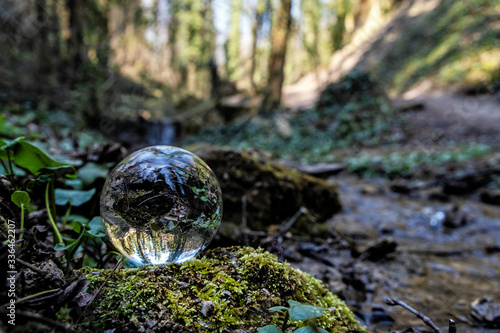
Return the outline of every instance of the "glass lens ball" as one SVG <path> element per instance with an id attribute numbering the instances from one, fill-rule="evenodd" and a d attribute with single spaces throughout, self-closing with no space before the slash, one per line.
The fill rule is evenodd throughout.
<path id="1" fill-rule="evenodd" d="M 103 188 L 100 204 L 101 215 L 111 241 L 120 252 L 134 262 L 140 264 L 161 264 L 175 262 L 183 262 L 193 258 L 209 244 L 219 227 L 222 216 L 222 201 L 221 190 L 215 175 L 205 162 L 195 155 L 183 149 L 169 146 L 152 146 L 134 152 L 119 163 L 110 173 Z"/>

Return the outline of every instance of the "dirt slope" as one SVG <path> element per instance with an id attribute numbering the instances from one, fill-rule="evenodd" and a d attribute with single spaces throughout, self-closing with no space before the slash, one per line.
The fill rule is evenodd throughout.
<path id="1" fill-rule="evenodd" d="M 312 106 L 322 88 L 329 82 L 335 81 L 353 69 L 368 69 L 386 89 L 392 97 L 400 97 L 410 90 L 414 90 L 412 98 L 423 97 L 428 93 L 438 89 L 444 91 L 478 87 L 490 84 L 500 77 L 500 44 L 497 39 L 500 34 L 500 2 L 491 0 L 480 0 L 472 2 L 461 0 L 407 0 L 390 17 L 382 18 L 377 7 L 373 8 L 366 23 L 354 36 L 352 42 L 334 54 L 328 67 L 306 76 L 294 84 L 283 88 L 283 101 L 285 105 L 294 108 L 308 107 Z"/>
<path id="2" fill-rule="evenodd" d="M 500 99 L 492 93 L 465 95 L 456 92 L 465 87 L 478 87 L 495 79 L 488 68 L 500 68 L 500 42 L 492 43 L 488 36 L 500 34 L 500 25 L 493 20 L 500 11 L 500 4 L 486 0 L 479 0 L 476 8 L 469 2 L 445 0 L 407 0 L 390 18 L 382 19 L 378 7 L 372 10 L 365 26 L 356 33 L 353 42 L 334 54 L 328 67 L 309 74 L 294 84 L 283 88 L 283 102 L 285 106 L 295 109 L 312 107 L 326 84 L 335 81 L 353 69 L 369 69 L 386 89 L 397 106 L 416 100 L 422 104 L 421 112 L 411 113 L 409 131 L 420 139 L 434 142 L 455 141 L 474 139 L 492 144 L 500 142 L 497 128 L 500 123 Z M 478 16 L 483 15 L 483 21 L 479 22 L 472 18 L 461 20 L 459 14 L 469 13 Z M 469 48 L 453 40 L 461 36 L 470 46 Z M 452 68 L 458 81 L 448 77 Z M 481 53 L 480 61 L 475 58 L 477 53 Z M 455 68 L 457 61 L 463 68 Z M 444 23 L 440 23 L 440 14 Z M 494 11 L 491 15 L 487 11 Z"/>

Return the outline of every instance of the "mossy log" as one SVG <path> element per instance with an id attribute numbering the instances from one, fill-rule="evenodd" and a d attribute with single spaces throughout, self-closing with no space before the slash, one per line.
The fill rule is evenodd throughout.
<path id="1" fill-rule="evenodd" d="M 104 283 L 104 286 L 94 301 L 85 312 L 80 323 L 80 329 L 99 330 L 114 329 L 118 332 L 256 332 L 256 328 L 271 324 L 280 325 L 285 314 L 268 311 L 270 307 L 279 305 L 286 306 L 288 299 L 329 309 L 316 323 L 329 332 L 356 332 L 365 330 L 356 320 L 353 314 L 338 297 L 330 293 L 324 285 L 310 275 L 293 268 L 289 264 L 279 262 L 276 256 L 262 250 L 245 247 L 231 247 L 207 251 L 202 258 L 191 260 L 182 264 L 174 264 L 124 269 L 116 270 L 106 282 L 110 271 L 88 268 L 82 268 L 77 274 L 78 278 L 84 278 L 91 281 L 87 292 L 93 295 Z M 301 327 L 303 322 L 292 322 L 291 327 Z"/>
<path id="2" fill-rule="evenodd" d="M 297 170 L 274 162 L 260 154 L 226 148 L 207 147 L 195 149 L 195 153 L 199 156 L 209 165 L 216 175 L 221 185 L 223 195 L 224 213 L 223 220 L 234 223 L 240 223 L 242 218 L 242 197 L 246 195 L 246 214 L 248 226 L 254 230 L 267 230 L 270 225 L 288 221 L 301 207 L 305 207 L 319 222 L 325 221 L 341 210 L 341 203 L 339 199 L 336 186 L 324 180 L 308 175 Z"/>

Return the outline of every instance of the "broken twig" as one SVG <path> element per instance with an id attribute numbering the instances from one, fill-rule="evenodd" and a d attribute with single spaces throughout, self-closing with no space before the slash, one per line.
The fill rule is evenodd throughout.
<path id="1" fill-rule="evenodd" d="M 395 306 L 398 305 L 404 308 L 415 315 L 416 316 L 420 319 L 436 333 L 442 333 L 440 329 L 432 322 L 432 320 L 420 312 L 411 307 L 405 303 L 395 298 L 387 298 L 385 301 L 387 305 L 391 306 Z"/>
<path id="2" fill-rule="evenodd" d="M 295 214 L 285 225 L 281 226 L 278 230 L 278 234 L 281 235 L 285 234 L 294 224 L 302 214 L 306 214 L 308 212 L 306 208 L 304 207 L 300 207 L 300 208 Z"/>
<path id="3" fill-rule="evenodd" d="M 17 262 L 23 265 L 40 274 L 41 275 L 45 275 L 47 272 L 35 266 L 20 259 L 17 259 L 16 257 L 16 262 Z"/>
<path id="4" fill-rule="evenodd" d="M 78 323 L 81 318 L 82 318 L 86 311 L 89 306 L 93 303 L 95 299 L 111 277 L 114 273 L 121 265 L 124 257 L 122 256 L 117 263 L 111 270 L 109 274 L 106 278 L 105 280 L 94 294 L 90 300 L 85 306 L 77 321 Z"/>
<path id="5" fill-rule="evenodd" d="M 448 333 L 456 333 L 456 327 L 455 322 L 451 319 L 450 318 L 449 323 Z"/>

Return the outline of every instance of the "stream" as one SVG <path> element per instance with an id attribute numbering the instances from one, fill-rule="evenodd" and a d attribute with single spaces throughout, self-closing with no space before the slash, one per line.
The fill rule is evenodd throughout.
<path id="1" fill-rule="evenodd" d="M 449 318 L 456 322 L 458 332 L 500 332 L 500 329 L 487 328 L 470 315 L 471 303 L 484 296 L 500 302 L 500 206 L 484 204 L 473 198 L 450 197 L 448 202 L 429 201 L 422 193 L 412 196 L 395 194 L 390 190 L 386 180 L 369 180 L 343 176 L 332 180 L 338 183 L 340 195 L 344 205 L 343 211 L 327 222 L 332 234 L 324 244 L 295 243 L 285 240 L 282 251 L 285 260 L 327 283 L 331 291 L 338 293 L 356 312 L 371 332 L 403 331 L 410 327 L 431 331 L 420 319 L 400 307 L 392 307 L 385 304 L 384 299 L 394 297 L 408 304 L 432 319 L 446 333 Z M 346 247 L 338 246 L 338 238 L 346 239 L 359 253 L 355 255 Z M 381 248 L 371 252 L 366 250 L 377 243 Z M 499 303 L 496 303 L 495 311 L 500 311 Z M 370 254 L 383 253 L 378 257 Z M 391 248 L 397 243 L 396 249 Z"/>

